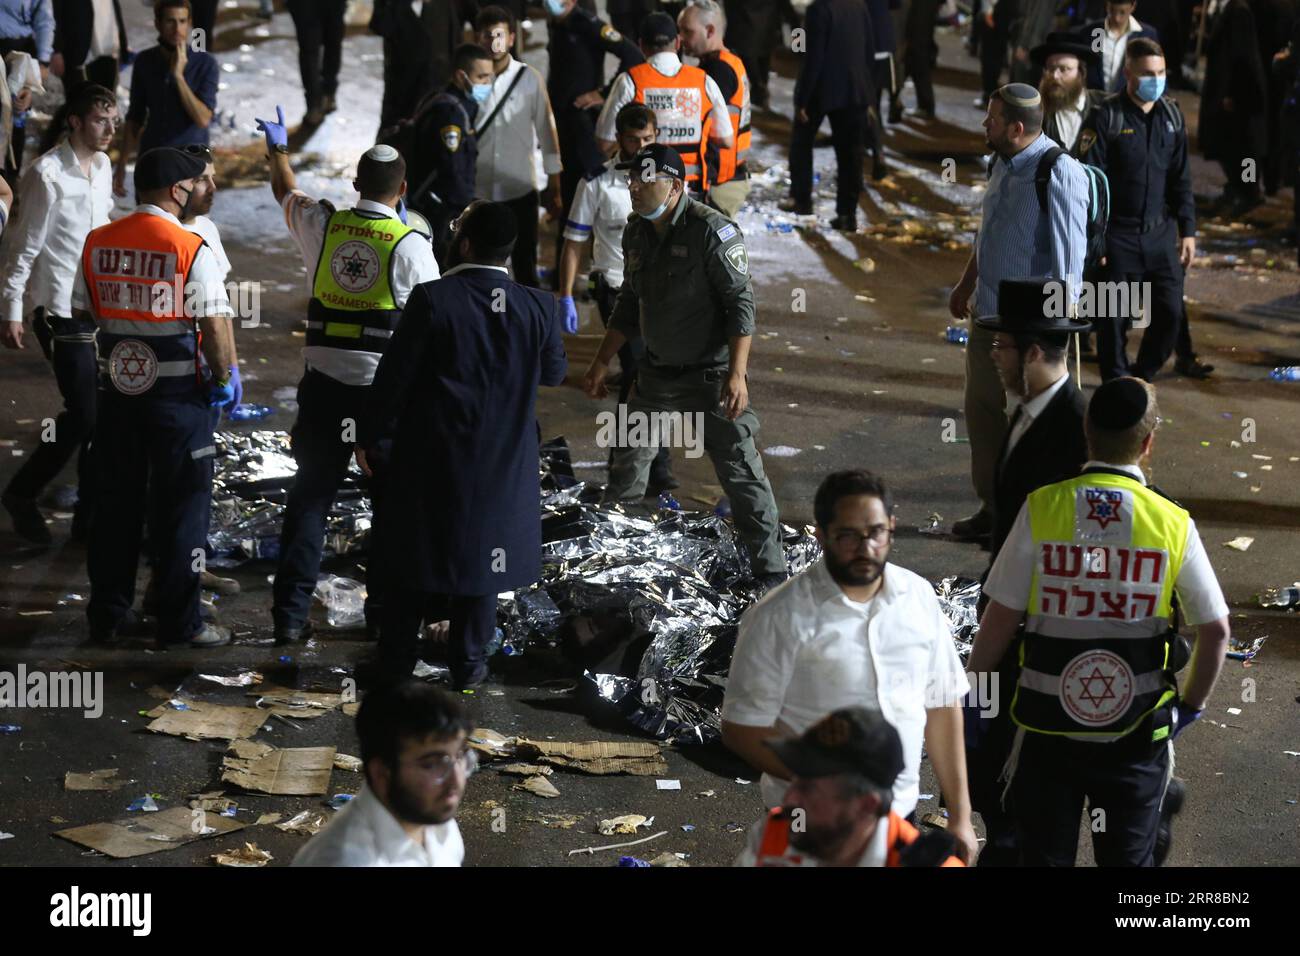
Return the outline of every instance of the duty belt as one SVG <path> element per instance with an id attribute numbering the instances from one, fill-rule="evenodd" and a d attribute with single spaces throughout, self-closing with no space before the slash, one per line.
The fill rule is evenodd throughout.
<path id="1" fill-rule="evenodd" d="M 1147 234 L 1163 227 L 1169 222 L 1169 216 L 1166 215 L 1157 220 L 1131 225 L 1127 225 L 1120 222 L 1111 222 L 1110 227 L 1111 231 L 1129 234 Z"/>
<path id="2" fill-rule="evenodd" d="M 714 361 L 710 362 L 684 365 L 668 365 L 660 364 L 654 360 L 653 356 L 648 354 L 646 366 L 652 372 L 672 377 L 677 377 L 695 372 L 717 369 L 726 367 L 726 363 Z"/>

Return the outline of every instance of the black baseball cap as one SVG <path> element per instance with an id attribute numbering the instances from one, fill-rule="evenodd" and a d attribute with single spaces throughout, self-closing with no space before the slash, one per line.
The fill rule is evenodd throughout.
<path id="1" fill-rule="evenodd" d="M 676 23 L 670 15 L 664 12 L 655 12 L 647 15 L 640 22 L 638 36 L 640 42 L 652 46 L 663 45 L 679 37 Z"/>
<path id="2" fill-rule="evenodd" d="M 684 164 L 678 152 L 672 146 L 656 143 L 649 145 L 638 151 L 631 160 L 616 164 L 615 168 L 621 170 L 635 169 L 641 171 L 652 169 L 655 175 L 666 174 L 684 182 Z"/>
<path id="3" fill-rule="evenodd" d="M 832 712 L 810 728 L 801 737 L 765 741 L 781 761 L 798 777 L 811 778 L 844 774 L 860 774 L 884 789 L 890 789 L 905 765 L 901 740 L 896 730 L 879 711 L 862 707 L 851 707 Z"/>
<path id="4" fill-rule="evenodd" d="M 138 157 L 134 172 L 134 185 L 137 193 L 169 187 L 179 182 L 202 176 L 209 160 L 181 149 L 172 147 L 159 147 L 145 152 Z"/>

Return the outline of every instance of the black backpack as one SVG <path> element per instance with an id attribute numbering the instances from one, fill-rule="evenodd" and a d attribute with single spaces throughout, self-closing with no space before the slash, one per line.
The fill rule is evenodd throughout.
<path id="1" fill-rule="evenodd" d="M 1106 254 L 1105 234 L 1108 223 L 1110 207 L 1110 196 L 1108 179 L 1105 172 L 1099 167 L 1079 162 L 1088 178 L 1089 190 L 1089 201 L 1086 233 L 1087 241 L 1084 264 L 1085 271 L 1097 267 Z M 1035 175 L 1035 186 L 1040 210 L 1046 214 L 1048 208 L 1048 187 L 1054 165 L 1060 156 L 1068 154 L 1066 150 L 1054 145 L 1041 156 Z"/>

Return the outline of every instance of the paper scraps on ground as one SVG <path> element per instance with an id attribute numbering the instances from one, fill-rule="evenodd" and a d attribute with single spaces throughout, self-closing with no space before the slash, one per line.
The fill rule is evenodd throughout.
<path id="1" fill-rule="evenodd" d="M 234 799 L 224 796 L 224 791 L 212 791 L 193 795 L 189 802 L 189 808 L 217 813 L 222 813 L 233 807 L 238 808 L 238 801 Z"/>
<path id="2" fill-rule="evenodd" d="M 657 790 L 665 791 L 674 790 L 681 790 L 681 784 L 680 780 L 675 780 L 661 779 L 656 781 L 656 786 Z"/>
<path id="3" fill-rule="evenodd" d="M 249 692 L 248 696 L 258 698 L 256 702 L 258 707 L 275 715 L 297 719 L 306 719 L 319 717 L 344 704 L 341 693 L 305 691 L 273 686 L 261 691 Z"/>
<path id="4" fill-rule="evenodd" d="M 598 741 L 576 742 L 542 741 L 519 737 L 515 745 L 515 754 L 559 767 L 597 775 L 624 773 L 635 775 L 658 776 L 667 772 L 668 766 L 657 743 L 642 741 Z"/>
<path id="5" fill-rule="evenodd" d="M 138 816 L 112 822 L 103 822 L 57 831 L 53 835 L 119 859 L 136 857 L 173 849 L 200 839 L 228 834 L 243 829 L 245 825 L 229 818 L 207 814 L 199 833 L 194 832 L 195 813 L 186 807 L 174 807 L 145 817 Z"/>
<path id="6" fill-rule="evenodd" d="M 318 811 L 304 810 L 282 823 L 275 823 L 276 828 L 282 831 L 311 836 L 319 832 L 326 824 L 327 820 L 325 815 Z"/>
<path id="7" fill-rule="evenodd" d="M 502 773 L 523 776 L 549 776 L 554 773 L 554 769 L 550 766 L 538 764 L 518 763 L 513 763 L 493 768 Z"/>
<path id="8" fill-rule="evenodd" d="M 214 854 L 212 858 L 218 866 L 239 867 L 261 867 L 275 858 L 268 852 L 261 849 L 254 843 L 245 843 L 242 847 Z"/>
<path id="9" fill-rule="evenodd" d="M 277 795 L 322 795 L 327 794 L 336 751 L 334 747 L 288 748 L 284 749 L 249 740 L 234 740 L 223 760 L 222 781 L 252 791 Z"/>
<path id="10" fill-rule="evenodd" d="M 648 827 L 653 823 L 654 817 L 648 818 L 639 814 L 626 814 L 611 819 L 601 820 L 598 826 L 598 832 L 603 835 L 635 834 L 640 826 Z"/>
<path id="11" fill-rule="evenodd" d="M 528 815 L 524 817 L 524 821 L 538 823 L 548 828 L 571 829 L 582 821 L 582 817 L 576 815 L 558 814 L 540 814 L 538 815 Z"/>
<path id="12" fill-rule="evenodd" d="M 1225 546 L 1235 550 L 1244 552 L 1252 545 L 1255 539 L 1247 536 L 1239 536 L 1229 541 L 1225 542 Z"/>
<path id="13" fill-rule="evenodd" d="M 338 769 L 353 772 L 361 772 L 363 765 L 361 759 L 358 757 L 340 753 L 336 753 L 334 757 L 333 766 Z"/>
<path id="14" fill-rule="evenodd" d="M 200 674 L 199 678 L 229 687 L 245 687 L 262 683 L 263 675 L 254 671 L 246 671 L 234 676 L 225 676 L 206 674 Z"/>
<path id="15" fill-rule="evenodd" d="M 468 738 L 468 744 L 473 749 L 492 758 L 512 756 L 513 751 L 511 739 L 493 730 L 484 728 L 475 728 Z"/>
<path id="16" fill-rule="evenodd" d="M 65 790 L 72 791 L 114 791 L 128 783 L 126 779 L 115 779 L 119 772 L 118 768 L 96 770 L 85 773 L 69 772 L 65 773 Z"/>
<path id="17" fill-rule="evenodd" d="M 223 705 L 192 700 L 186 700 L 187 710 L 174 710 L 165 705 L 150 712 L 150 717 L 161 711 L 147 727 L 151 732 L 202 739 L 221 739 L 234 740 L 253 736 L 263 724 L 265 713 L 254 708 Z"/>
<path id="18" fill-rule="evenodd" d="M 514 785 L 511 790 L 524 790 L 532 793 L 537 796 L 547 798 L 560 797 L 560 792 L 545 776 L 530 776 L 520 783 Z"/>
<path id="19" fill-rule="evenodd" d="M 664 852 L 648 861 L 651 867 L 689 867 L 689 863 L 684 860 L 681 855 L 668 852 Z"/>

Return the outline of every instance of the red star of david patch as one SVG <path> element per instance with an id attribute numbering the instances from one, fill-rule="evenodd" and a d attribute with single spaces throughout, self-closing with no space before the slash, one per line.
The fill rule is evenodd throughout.
<path id="1" fill-rule="evenodd" d="M 146 358 L 134 352 L 121 356 L 121 369 L 120 373 L 132 382 L 147 375 Z"/>
<path id="2" fill-rule="evenodd" d="M 1103 530 L 1111 523 L 1119 522 L 1123 520 L 1121 512 L 1122 496 L 1119 492 L 1088 489 L 1085 493 L 1089 508 L 1088 519 L 1097 522 Z"/>
<path id="3" fill-rule="evenodd" d="M 1113 686 L 1116 676 L 1102 674 L 1098 667 L 1094 666 L 1092 673 L 1079 679 L 1082 689 L 1078 696 L 1080 700 L 1088 701 L 1096 708 L 1108 700 L 1116 699 Z M 1100 683 L 1100 693 L 1094 690 L 1094 684 Z"/>

